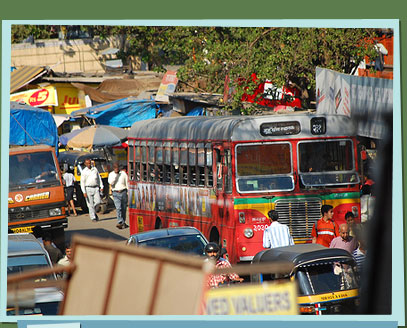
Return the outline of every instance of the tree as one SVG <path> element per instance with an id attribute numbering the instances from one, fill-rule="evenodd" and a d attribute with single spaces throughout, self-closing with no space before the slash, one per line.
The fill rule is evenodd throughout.
<path id="1" fill-rule="evenodd" d="M 353 73 L 365 56 L 373 58 L 377 55 L 372 42 L 367 42 L 374 34 L 372 30 L 362 29 L 292 28 L 229 28 L 212 27 L 197 29 L 193 46 L 193 56 L 189 56 L 180 72 L 181 78 L 185 80 L 204 80 L 203 86 L 212 92 L 223 92 L 223 82 L 227 74 L 235 90 L 235 94 L 231 107 L 237 108 L 243 92 L 252 92 L 256 85 L 248 78 L 255 72 L 259 81 L 269 80 L 279 86 L 293 85 L 300 90 L 303 107 L 308 108 L 315 97 L 315 70 L 317 66 L 331 69 L 345 73 Z M 243 78 L 248 83 L 236 83 Z"/>
<path id="2" fill-rule="evenodd" d="M 113 35 L 120 35 L 123 41 L 118 57 L 127 63 L 137 56 L 147 63 L 151 70 L 163 71 L 165 65 L 182 65 L 177 74 L 181 80 L 201 91 L 212 93 L 223 93 L 226 77 L 230 82 L 230 86 L 234 91 L 232 101 L 227 105 L 232 109 L 241 108 L 242 94 L 253 92 L 259 81 L 270 81 L 277 86 L 295 86 L 300 92 L 303 107 L 308 108 L 315 99 L 315 70 L 317 66 L 345 73 L 353 73 L 366 56 L 373 59 L 377 56 L 372 40 L 375 34 L 373 29 L 348 28 L 286 28 L 264 27 L 225 27 L 213 26 L 209 27 L 157 26 L 81 26 L 93 34 L 103 38 Z M 27 34 L 44 35 L 50 34 L 48 26 L 24 26 L 24 30 L 13 26 L 13 40 L 24 38 Z M 254 72 L 257 76 L 257 83 L 250 78 Z"/>

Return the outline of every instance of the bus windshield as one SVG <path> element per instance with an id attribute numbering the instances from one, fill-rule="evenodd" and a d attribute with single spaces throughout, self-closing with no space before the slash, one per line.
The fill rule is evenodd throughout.
<path id="1" fill-rule="evenodd" d="M 239 192 L 260 192 L 287 190 L 294 190 L 294 183 L 292 171 L 291 152 L 291 147 L 289 143 L 270 143 L 268 144 L 261 144 L 239 145 L 236 148 L 236 163 L 237 187 Z"/>
<path id="2" fill-rule="evenodd" d="M 359 183 L 359 177 L 354 166 L 353 146 L 351 140 L 322 140 L 316 141 L 299 142 L 298 146 L 299 160 L 299 170 L 301 182 L 305 186 L 316 186 L 339 185 L 355 184 Z"/>
<path id="3" fill-rule="evenodd" d="M 36 187 L 41 188 L 45 182 L 47 185 L 56 186 L 60 185 L 58 173 L 52 152 L 48 151 L 44 151 L 42 152 L 27 153 L 12 155 L 9 156 L 10 178 L 9 183 L 10 190 L 24 189 L 30 187 Z"/>

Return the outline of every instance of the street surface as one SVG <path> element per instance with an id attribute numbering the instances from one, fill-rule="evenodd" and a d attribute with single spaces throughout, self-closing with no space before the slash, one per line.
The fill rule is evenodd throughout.
<path id="1" fill-rule="evenodd" d="M 89 213 L 82 213 L 81 209 L 77 208 L 78 217 L 68 215 L 68 227 L 65 231 L 65 237 L 66 241 L 70 241 L 74 234 L 78 234 L 87 236 L 105 238 L 123 243 L 129 238 L 129 228 L 121 229 L 116 228 L 117 221 L 115 208 L 113 206 L 108 208 L 108 212 L 104 214 L 98 212 L 99 222 L 92 222 L 89 217 Z M 128 225 L 128 212 L 127 214 L 126 221 Z"/>

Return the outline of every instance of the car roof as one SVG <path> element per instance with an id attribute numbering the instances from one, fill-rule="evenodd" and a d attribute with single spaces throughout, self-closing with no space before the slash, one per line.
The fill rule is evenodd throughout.
<path id="1" fill-rule="evenodd" d="M 8 257 L 14 256 L 31 255 L 42 255 L 47 254 L 41 243 L 36 239 L 34 235 L 26 233 L 28 234 L 8 234 Z"/>
<path id="2" fill-rule="evenodd" d="M 255 255 L 253 262 L 256 263 L 260 263 L 278 261 L 285 261 L 292 262 L 296 266 L 306 262 L 310 262 L 329 259 L 334 258 L 353 258 L 346 250 L 335 248 L 328 248 L 318 244 L 296 244 L 296 245 L 274 248 L 262 251 Z"/>
<path id="3" fill-rule="evenodd" d="M 171 236 L 190 235 L 192 235 L 199 234 L 203 236 L 201 232 L 197 229 L 193 227 L 176 227 L 172 228 L 167 228 L 152 230 L 131 235 L 130 238 L 134 237 L 135 238 L 137 242 L 143 242 L 148 240 L 155 239 L 163 238 Z"/>

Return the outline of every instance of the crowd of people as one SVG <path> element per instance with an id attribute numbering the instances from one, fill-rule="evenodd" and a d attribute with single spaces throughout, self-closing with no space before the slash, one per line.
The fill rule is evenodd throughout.
<path id="1" fill-rule="evenodd" d="M 334 212 L 332 205 L 321 205 L 321 217 L 313 226 L 311 234 L 313 243 L 321 244 L 326 247 L 344 249 L 354 256 L 359 274 L 362 269 L 367 250 L 361 223 L 356 223 L 354 214 L 348 211 L 345 215 L 345 223 L 339 225 L 333 221 Z M 111 188 L 114 203 L 116 210 L 117 221 L 116 228 L 121 229 L 128 228 L 126 221 L 126 214 L 128 203 L 128 177 L 126 171 L 120 168 L 119 162 L 114 162 L 113 168 L 108 177 L 108 182 Z M 103 182 L 97 169 L 88 158 L 84 163 L 85 167 L 82 171 L 80 185 L 88 206 L 90 219 L 94 222 L 98 221 L 96 208 L 101 202 L 100 196 L 103 191 Z M 290 233 L 288 226 L 278 222 L 279 216 L 277 211 L 271 209 L 267 214 L 270 222 L 263 235 L 263 248 L 267 249 L 294 245 L 294 241 Z M 43 239 L 45 249 L 47 250 L 54 265 L 60 264 L 65 265 L 71 262 L 71 249 L 69 244 L 66 248 L 64 257 L 61 251 L 52 244 L 50 237 L 46 235 Z M 214 242 L 210 242 L 205 249 L 205 253 L 208 258 L 214 260 L 216 268 L 227 268 L 232 266 L 228 260 L 223 257 L 222 248 Z M 65 171 L 63 175 L 68 209 L 68 216 L 73 210 L 73 215 L 78 216 L 73 200 L 74 184 L 75 179 L 72 173 Z M 212 274 L 208 281 L 208 286 L 212 288 L 233 282 L 240 282 L 244 280 L 234 273 L 228 274 Z"/>

